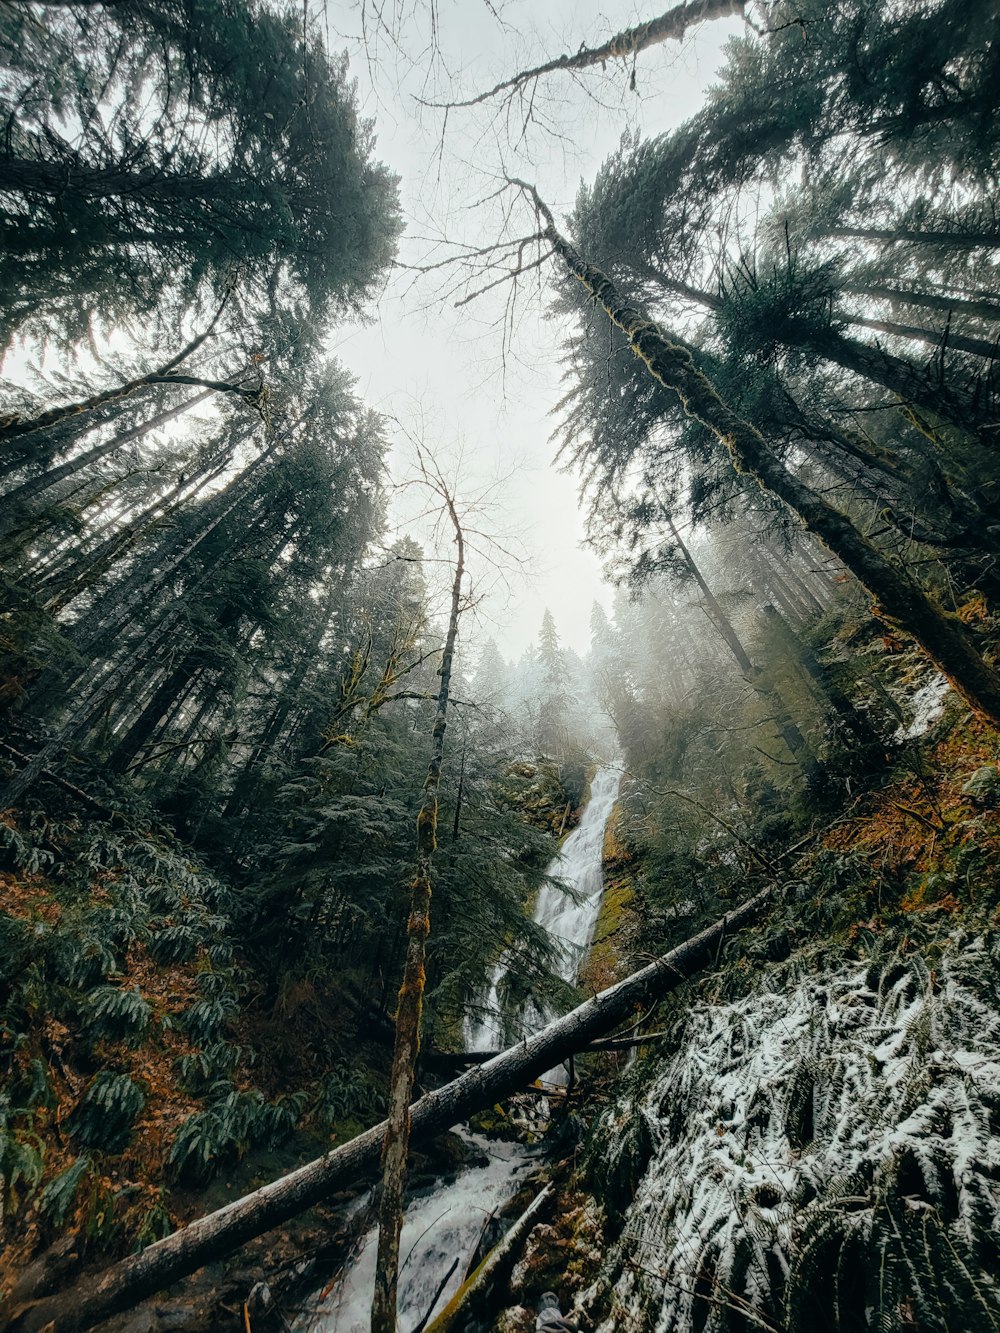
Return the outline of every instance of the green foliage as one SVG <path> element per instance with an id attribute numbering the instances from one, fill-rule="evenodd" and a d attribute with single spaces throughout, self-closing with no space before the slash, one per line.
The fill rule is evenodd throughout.
<path id="1" fill-rule="evenodd" d="M 0 1197 L 5 1213 L 15 1211 L 25 1196 L 33 1191 L 42 1178 L 44 1166 L 44 1148 L 41 1140 L 31 1129 L 18 1126 L 15 1122 L 25 1117 L 25 1110 L 12 1106 L 6 1097 L 0 1097 L 0 1183 L 2 1190 Z"/>
<path id="2" fill-rule="evenodd" d="M 128 1074 L 103 1071 L 95 1077 L 72 1115 L 70 1128 L 74 1137 L 82 1144 L 108 1152 L 119 1152 L 130 1139 L 135 1119 L 146 1105 L 146 1095 Z"/>
<path id="3" fill-rule="evenodd" d="M 145 1213 L 136 1234 L 137 1245 L 142 1248 L 155 1243 L 173 1232 L 174 1228 L 170 1215 L 163 1201 L 163 1190 L 159 1196 Z"/>
<path id="4" fill-rule="evenodd" d="M 306 1093 L 291 1093 L 269 1103 L 258 1090 L 242 1092 L 221 1081 L 212 1089 L 213 1099 L 206 1109 L 189 1117 L 177 1133 L 170 1155 L 170 1163 L 178 1175 L 203 1180 L 228 1158 L 243 1156 L 253 1144 L 275 1145 L 291 1132 L 301 1116 L 307 1101 Z"/>
<path id="5" fill-rule="evenodd" d="M 88 997 L 89 1018 L 87 1027 L 95 1038 L 117 1039 L 130 1038 L 134 1043 L 143 1036 L 152 1018 L 152 1008 L 136 989 L 122 990 L 112 986 L 100 986 L 91 991 Z"/>
<path id="6" fill-rule="evenodd" d="M 0 61 L 5 67 L 4 106 L 20 110 L 10 156 L 5 228 L 7 256 L 0 275 L 6 310 L 5 340 L 19 327 L 34 333 L 85 336 L 95 315 L 118 320 L 164 315 L 170 306 L 201 312 L 212 296 L 238 284 L 249 314 L 274 318 L 281 306 L 302 318 L 309 305 L 319 321 L 332 309 L 354 305 L 369 292 L 392 255 L 399 228 L 394 179 L 372 159 L 371 128 L 358 118 L 344 61 L 331 60 L 291 15 L 258 5 L 239 10 L 208 2 L 195 11 L 128 4 L 96 24 L 76 22 L 58 6 L 38 17 L 36 33 L 27 33 L 22 15 L 4 13 L 0 29 Z M 130 90 L 142 83 L 143 113 L 130 100 Z M 67 122 L 83 127 L 71 140 L 65 134 Z M 51 200 L 56 179 L 60 182 L 58 206 Z M 309 115 L 297 114 L 308 98 Z"/>
<path id="7" fill-rule="evenodd" d="M 231 994 L 216 998 L 201 1000 L 185 1011 L 182 1020 L 185 1029 L 191 1038 L 201 1046 L 208 1046 L 219 1041 L 223 1025 L 236 1009 L 235 999 Z"/>
<path id="8" fill-rule="evenodd" d="M 62 1227 L 73 1207 L 81 1181 L 86 1174 L 92 1170 L 91 1160 L 87 1155 L 81 1155 L 48 1183 L 39 1195 L 39 1207 L 54 1227 Z"/>
<path id="9" fill-rule="evenodd" d="M 352 1120 L 367 1123 L 383 1113 L 385 1108 L 385 1096 L 381 1089 L 374 1085 L 370 1071 L 357 1065 L 343 1064 L 325 1076 L 320 1085 L 315 1105 L 312 1113 L 318 1127 L 328 1131 L 337 1121 Z"/>
<path id="10" fill-rule="evenodd" d="M 195 1085 L 199 1082 L 216 1083 L 219 1079 L 232 1075 L 238 1065 L 252 1063 L 252 1055 L 239 1046 L 226 1041 L 217 1041 L 198 1045 L 194 1051 L 183 1055 L 177 1061 L 178 1071 L 185 1084 Z"/>

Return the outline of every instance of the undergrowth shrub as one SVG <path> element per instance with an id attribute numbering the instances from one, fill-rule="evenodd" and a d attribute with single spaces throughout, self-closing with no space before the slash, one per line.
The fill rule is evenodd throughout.
<path id="1" fill-rule="evenodd" d="M 318 1127 L 327 1131 L 339 1120 L 366 1120 L 382 1113 L 386 1107 L 384 1093 L 372 1083 L 370 1072 L 353 1065 L 343 1065 L 326 1075 L 321 1084 L 313 1114 Z"/>
<path id="2" fill-rule="evenodd" d="M 93 989 L 88 998 L 88 1030 L 93 1038 L 111 1040 L 128 1039 L 135 1042 L 145 1033 L 152 1019 L 152 1007 L 141 995 L 138 988 L 122 990 L 112 986 L 104 986 Z"/>
<path id="3" fill-rule="evenodd" d="M 130 1139 L 135 1119 L 145 1107 L 146 1095 L 128 1074 L 101 1071 L 92 1082 L 71 1118 L 71 1132 L 76 1139 L 85 1145 L 109 1152 L 121 1151 Z"/>
<path id="4" fill-rule="evenodd" d="M 70 1213 L 75 1201 L 81 1181 L 92 1168 L 91 1159 L 86 1155 L 81 1155 L 47 1184 L 39 1196 L 39 1208 L 54 1227 L 62 1226 Z"/>
<path id="5" fill-rule="evenodd" d="M 269 1103 L 259 1090 L 241 1091 L 221 1080 L 213 1090 L 216 1099 L 205 1109 L 190 1116 L 177 1133 L 169 1159 L 176 1175 L 194 1180 L 205 1180 L 221 1162 L 232 1156 L 242 1157 L 252 1145 L 275 1146 L 295 1128 L 308 1100 L 306 1093 L 294 1092 Z"/>

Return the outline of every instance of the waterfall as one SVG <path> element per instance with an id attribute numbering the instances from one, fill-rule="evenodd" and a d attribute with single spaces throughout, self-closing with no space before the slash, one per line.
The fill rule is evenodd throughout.
<path id="1" fill-rule="evenodd" d="M 458 1289 L 489 1217 L 517 1191 L 517 1174 L 532 1161 L 522 1148 L 467 1133 L 463 1136 L 487 1158 L 486 1164 L 467 1168 L 453 1181 L 439 1183 L 431 1192 L 412 1201 L 407 1208 L 401 1241 L 398 1310 L 399 1333 L 409 1333 L 433 1311 L 439 1311 Z M 597 771 L 581 820 L 548 868 L 548 876 L 560 883 L 545 882 L 535 906 L 534 920 L 546 928 L 559 947 L 555 971 L 566 981 L 573 981 L 586 954 L 597 921 L 603 890 L 602 855 L 605 827 L 616 798 L 621 772 L 604 766 Z M 301 1318 L 294 1326 L 303 1333 L 368 1333 L 376 1251 L 376 1231 L 367 1233 L 350 1268 L 315 1313 Z M 486 1050 L 501 1046 L 497 996 L 505 965 L 501 959 L 490 978 L 482 1017 L 467 1026 L 469 1049 Z M 537 1026 L 544 1022 L 544 1013 L 537 1011 Z"/>
<path id="2" fill-rule="evenodd" d="M 563 980 L 574 982 L 588 949 L 598 917 L 603 890 L 602 855 L 605 828 L 616 798 L 621 777 L 619 770 L 602 766 L 596 773 L 592 783 L 590 796 L 578 826 L 569 836 L 547 870 L 547 879 L 539 893 L 532 919 L 545 928 L 558 947 L 554 970 Z M 499 1013 L 499 985 L 506 970 L 506 962 L 502 958 L 492 972 L 482 1013 L 466 1025 L 467 1049 L 478 1051 L 502 1049 L 505 1045 Z M 543 1025 L 547 1016 L 539 1009 L 524 1023 L 525 1035 Z"/>

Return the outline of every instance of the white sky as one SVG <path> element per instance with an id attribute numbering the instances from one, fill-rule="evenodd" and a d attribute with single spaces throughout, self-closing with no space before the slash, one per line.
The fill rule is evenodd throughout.
<path id="1" fill-rule="evenodd" d="M 364 112 L 375 120 L 377 156 L 399 174 L 406 228 L 399 256 L 404 263 L 426 262 L 432 238 L 444 236 L 482 245 L 496 237 L 496 208 L 471 206 L 494 189 L 501 171 L 533 181 L 558 218 L 570 210 L 581 178 L 589 182 L 626 127 L 651 135 L 680 123 L 696 108 L 720 63 L 723 42 L 740 27 L 735 21 L 706 25 L 682 43 L 650 49 L 639 57 L 636 93 L 629 92 L 622 65 L 577 76 L 553 74 L 541 83 L 534 106 L 538 124 L 513 148 L 504 125 L 496 123 L 496 105 L 450 112 L 442 151 L 442 112 L 420 107 L 415 96 L 438 100 L 479 92 L 518 70 L 587 44 L 592 46 L 668 6 L 660 0 L 641 13 L 631 4 L 603 8 L 591 0 L 437 0 L 383 0 L 381 27 L 373 0 L 363 3 L 369 41 L 363 43 L 358 4 L 331 2 L 327 12 L 332 52 L 347 48 Z M 412 473 L 413 450 L 404 432 L 422 437 L 466 500 L 503 475 L 483 524 L 506 541 L 518 537 L 531 572 L 491 591 L 481 609 L 476 637 L 495 636 L 506 657 L 516 656 L 537 636 L 544 610 L 551 608 L 564 644 L 584 653 L 589 646 L 589 615 L 594 599 L 611 604 L 597 558 L 581 546 L 584 536 L 575 478 L 555 471 L 551 412 L 561 393 L 555 328 L 544 321 L 541 294 L 523 303 L 506 354 L 499 326 L 506 294 L 501 291 L 461 310 L 436 298 L 441 285 L 400 273 L 388 286 L 369 328 L 340 328 L 331 349 L 358 377 L 360 391 L 372 406 L 396 417 L 403 425 L 390 465 L 396 478 Z M 400 520 L 412 524 L 412 492 L 396 507 Z M 480 559 L 480 588 L 498 584 Z M 436 13 L 437 54 L 430 39 L 431 12 Z M 534 229 L 525 208 L 525 232 Z"/>

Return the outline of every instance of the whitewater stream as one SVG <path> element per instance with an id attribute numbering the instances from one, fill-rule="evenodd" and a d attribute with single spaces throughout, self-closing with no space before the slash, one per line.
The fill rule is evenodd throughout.
<path id="1" fill-rule="evenodd" d="M 398 1333 L 412 1333 L 439 1312 L 460 1286 L 490 1216 L 516 1192 L 519 1175 L 535 1160 L 519 1145 L 500 1142 L 460 1131 L 486 1162 L 464 1168 L 454 1180 L 443 1181 L 408 1205 L 402 1233 L 398 1304 Z M 574 982 L 593 935 L 603 893 L 602 854 L 605 828 L 619 789 L 620 772 L 606 767 L 598 769 L 581 820 L 547 870 L 570 890 L 548 883 L 540 890 L 534 916 L 560 946 L 555 970 L 563 979 Z M 376 1251 L 376 1231 L 366 1234 L 349 1269 L 313 1311 L 296 1322 L 298 1333 L 368 1333 Z M 501 1048 L 500 1024 L 496 1009 L 497 990 L 505 968 L 502 960 L 491 977 L 483 1013 L 466 1026 L 469 1049 L 481 1051 Z M 533 1026 L 544 1024 L 545 1015 L 539 1008 Z M 557 1072 L 547 1075 L 548 1081 L 561 1081 Z"/>

